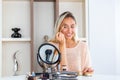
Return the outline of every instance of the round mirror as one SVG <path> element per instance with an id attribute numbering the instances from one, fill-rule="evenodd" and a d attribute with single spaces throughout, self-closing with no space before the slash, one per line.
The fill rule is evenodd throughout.
<path id="1" fill-rule="evenodd" d="M 60 53 L 58 49 L 53 45 L 49 43 L 45 43 L 41 45 L 40 46 L 38 50 L 38 58 L 41 58 L 38 60 L 40 64 L 40 60 L 44 63 L 49 64 L 50 65 L 55 64 L 59 62 L 60 62 Z"/>

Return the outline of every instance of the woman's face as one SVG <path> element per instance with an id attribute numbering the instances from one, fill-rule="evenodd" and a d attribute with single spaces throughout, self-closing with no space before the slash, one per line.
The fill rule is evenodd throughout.
<path id="1" fill-rule="evenodd" d="M 75 27 L 76 23 L 77 22 L 73 21 L 75 20 L 70 17 L 67 18 L 65 18 L 62 22 L 61 27 L 60 25 L 60 30 L 64 35 L 66 39 L 72 39 L 73 38 L 75 34 L 76 26 Z"/>

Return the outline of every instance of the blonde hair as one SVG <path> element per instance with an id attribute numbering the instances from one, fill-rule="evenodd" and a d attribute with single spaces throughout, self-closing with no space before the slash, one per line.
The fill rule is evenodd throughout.
<path id="1" fill-rule="evenodd" d="M 57 42 L 55 38 L 55 36 L 60 30 L 60 26 L 61 24 L 65 18 L 71 17 L 75 22 L 76 24 L 76 20 L 72 13 L 68 11 L 67 11 L 63 13 L 58 17 L 58 19 L 56 21 L 54 28 L 54 35 L 52 40 L 49 41 L 53 42 Z M 74 41 L 77 41 L 78 39 L 77 31 L 76 29 L 75 34 L 73 38 Z M 77 23 L 76 26 L 77 28 Z"/>

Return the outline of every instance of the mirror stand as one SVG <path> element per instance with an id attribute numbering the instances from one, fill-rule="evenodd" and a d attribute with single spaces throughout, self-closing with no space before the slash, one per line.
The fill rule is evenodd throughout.
<path id="1" fill-rule="evenodd" d="M 39 65 L 41 65 L 39 66 L 43 68 L 43 73 L 39 73 L 39 75 L 37 72 L 36 75 L 37 77 L 37 73 L 40 79 L 47 79 L 54 80 L 58 79 L 56 80 L 67 79 L 72 79 L 76 80 L 77 74 L 76 72 L 72 72 L 66 71 L 67 70 L 61 71 L 59 70 L 60 56 L 61 56 L 59 50 L 52 44 L 48 43 L 44 43 L 41 45 L 40 46 L 38 50 L 37 59 Z"/>

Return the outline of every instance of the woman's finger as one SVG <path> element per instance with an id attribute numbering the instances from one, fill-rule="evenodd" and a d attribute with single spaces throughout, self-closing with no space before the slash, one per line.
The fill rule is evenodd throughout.
<path id="1" fill-rule="evenodd" d="M 93 72 L 94 71 L 91 67 L 90 69 L 89 67 L 88 72 Z"/>
<path id="2" fill-rule="evenodd" d="M 84 73 L 88 71 L 88 68 L 85 68 L 83 71 Z"/>
<path id="3" fill-rule="evenodd" d="M 86 72 L 91 72 L 95 71 L 91 68 L 85 68 L 83 72 L 85 73 Z"/>

